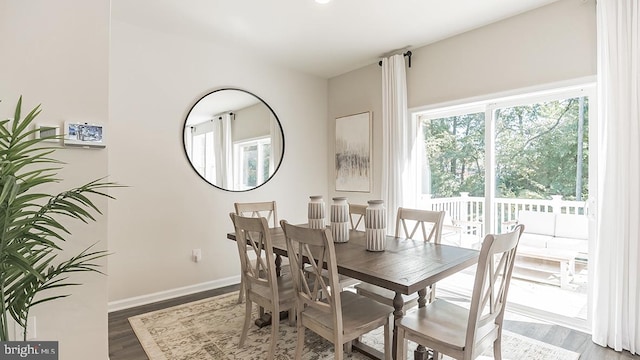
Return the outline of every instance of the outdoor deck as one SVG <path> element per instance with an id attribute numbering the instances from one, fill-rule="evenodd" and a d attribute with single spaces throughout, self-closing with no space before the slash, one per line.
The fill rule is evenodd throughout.
<path id="1" fill-rule="evenodd" d="M 562 287 L 560 262 L 532 257 L 517 257 L 509 293 L 509 306 L 511 310 L 532 315 L 581 330 L 588 330 L 587 320 L 588 308 L 587 300 L 588 284 L 588 262 L 580 259 L 575 260 L 575 272 Z M 425 199 L 420 208 L 447 211 L 448 216 L 453 222 L 462 221 L 465 225 L 456 230 L 450 224 L 446 225 L 443 231 L 442 243 L 473 248 L 478 248 L 486 231 L 485 227 L 484 198 L 470 197 L 463 193 L 460 197 L 451 198 Z M 586 202 L 562 200 L 559 196 L 550 200 L 496 199 L 494 215 L 492 219 L 494 231 L 498 233 L 508 230 L 504 226 L 515 221 L 520 210 L 582 215 L 588 213 Z M 474 267 L 472 267 L 439 283 L 440 288 L 457 294 L 468 295 L 473 285 Z"/>

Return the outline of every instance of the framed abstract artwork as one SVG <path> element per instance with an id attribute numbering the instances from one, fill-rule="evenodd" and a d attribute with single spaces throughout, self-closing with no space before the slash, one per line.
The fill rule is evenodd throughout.
<path id="1" fill-rule="evenodd" d="M 335 128 L 336 133 L 335 144 L 335 173 L 336 191 L 365 192 L 371 192 L 372 182 L 371 165 L 372 143 L 371 133 L 372 123 L 371 111 L 336 118 Z"/>

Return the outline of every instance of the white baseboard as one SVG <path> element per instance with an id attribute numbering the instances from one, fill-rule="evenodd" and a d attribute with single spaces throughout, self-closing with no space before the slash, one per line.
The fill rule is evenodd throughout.
<path id="1" fill-rule="evenodd" d="M 223 287 L 240 283 L 240 275 L 198 284 L 168 290 L 130 298 L 114 301 L 108 303 L 108 312 L 112 312 L 152 303 L 191 294 Z"/>

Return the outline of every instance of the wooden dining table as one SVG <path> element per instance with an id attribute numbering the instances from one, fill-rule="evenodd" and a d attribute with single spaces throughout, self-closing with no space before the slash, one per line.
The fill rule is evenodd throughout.
<path id="1" fill-rule="evenodd" d="M 361 281 L 388 289 L 395 292 L 394 305 L 393 355 L 395 359 L 397 336 L 395 322 L 404 315 L 402 295 L 418 293 L 418 306 L 423 308 L 426 304 L 426 288 L 435 283 L 478 262 L 479 253 L 477 250 L 427 242 L 420 240 L 406 239 L 387 235 L 384 251 L 376 252 L 366 251 L 365 232 L 352 230 L 348 242 L 340 243 L 334 243 L 338 273 Z M 283 230 L 279 227 L 270 229 L 277 268 L 280 266 L 282 256 L 287 256 L 287 249 Z M 368 356 L 374 358 L 379 358 L 380 353 L 362 343 L 356 343 L 354 347 Z M 427 360 L 427 353 L 423 346 L 419 346 L 415 353 L 415 360 Z M 235 233 L 228 233 L 227 238 L 235 241 Z"/>

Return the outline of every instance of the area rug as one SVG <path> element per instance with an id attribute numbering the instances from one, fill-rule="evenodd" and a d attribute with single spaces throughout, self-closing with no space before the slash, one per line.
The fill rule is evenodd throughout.
<path id="1" fill-rule="evenodd" d="M 261 328 L 251 325 L 247 340 L 242 348 L 238 348 L 238 342 L 243 323 L 245 304 L 237 304 L 238 292 L 227 294 L 148 313 L 129 318 L 130 323 L 140 342 L 150 360 L 262 360 L 266 358 L 270 340 L 270 327 Z M 503 360 L 579 360 L 579 354 L 510 332 L 503 331 Z M 307 329 L 303 359 L 310 360 L 333 359 L 333 345 Z M 294 327 L 288 325 L 288 320 L 283 320 L 281 324 L 275 359 L 280 360 L 294 359 L 297 332 Z M 363 337 L 363 342 L 379 350 L 383 350 L 382 329 L 370 333 Z M 345 359 L 369 359 L 360 353 L 354 352 L 345 356 Z M 494 359 L 490 349 L 478 359 Z M 257 309 L 254 305 L 253 319 L 258 318 Z M 415 344 L 409 343 L 410 352 L 415 348 Z"/>

